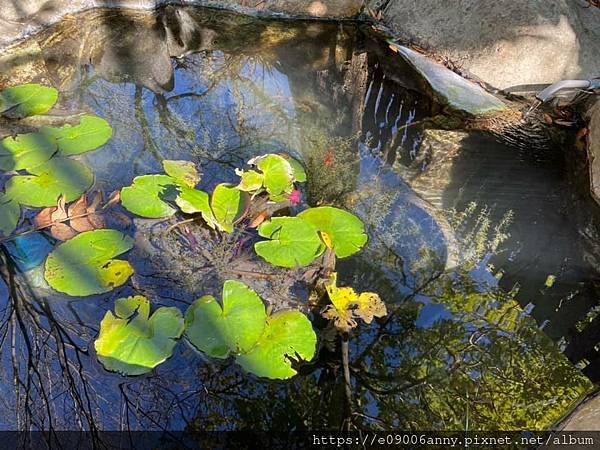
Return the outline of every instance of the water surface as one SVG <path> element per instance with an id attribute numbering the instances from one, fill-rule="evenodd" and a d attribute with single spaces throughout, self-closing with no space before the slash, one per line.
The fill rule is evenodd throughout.
<path id="1" fill-rule="evenodd" d="M 360 291 L 376 291 L 385 300 L 390 315 L 384 320 L 357 328 L 350 339 L 351 403 L 345 394 L 339 346 L 322 333 L 320 354 L 291 381 L 271 382 L 248 375 L 232 362 L 210 360 L 182 341 L 172 358 L 146 376 L 126 377 L 105 371 L 96 360 L 92 346 L 102 317 L 119 297 L 143 292 L 157 305 L 185 307 L 202 294 L 217 294 L 230 268 L 207 262 L 180 236 L 163 232 L 168 225 L 131 218 L 110 225 L 135 236 L 139 244 L 129 257 L 138 272 L 130 283 L 104 296 L 71 298 L 46 290 L 38 268 L 7 281 L 15 288 L 10 296 L 2 284 L 1 429 L 202 430 L 258 428 L 283 430 L 356 428 L 375 429 L 542 429 L 557 421 L 592 385 L 574 364 L 591 355 L 569 353 L 568 342 L 583 329 L 580 322 L 597 303 L 594 265 L 584 251 L 589 241 L 571 208 L 594 207 L 572 183 L 561 147 L 534 155 L 502 144 L 486 133 L 434 130 L 428 120 L 440 110 L 420 88 L 416 76 L 390 51 L 358 26 L 329 23 L 263 21 L 211 10 L 170 8 L 157 14 L 96 10 L 72 18 L 24 42 L 16 53 L 24 57 L 3 60 L 2 86 L 20 78 L 52 84 L 61 90 L 60 113 L 90 112 L 109 120 L 115 133 L 105 148 L 81 157 L 96 173 L 95 189 L 108 193 L 129 184 L 136 175 L 161 172 L 162 159 L 193 160 L 203 172 L 200 188 L 210 190 L 219 182 L 236 180 L 234 169 L 255 155 L 284 150 L 304 162 L 309 173 L 303 201 L 311 205 L 326 203 L 351 209 L 366 222 L 371 240 L 365 251 L 339 264 L 340 279 Z M 307 294 L 284 283 L 270 300 L 294 298 L 292 304 L 306 310 Z M 243 279 L 258 290 L 274 289 L 258 279 Z M 596 341 L 588 336 L 583 341 L 591 353 Z M 594 381 L 599 376 L 592 366 L 585 373 Z M 552 288 L 544 285 L 549 274 L 557 278 Z M 313 316 L 317 329 L 325 324 Z M 565 347 L 572 363 L 560 352 Z"/>

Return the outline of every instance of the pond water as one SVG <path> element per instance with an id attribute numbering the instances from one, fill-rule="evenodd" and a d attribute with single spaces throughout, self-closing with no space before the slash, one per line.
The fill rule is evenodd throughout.
<path id="1" fill-rule="evenodd" d="M 101 319 L 117 298 L 142 292 L 155 306 L 176 306 L 182 310 L 203 294 L 219 295 L 224 279 L 240 277 L 278 307 L 294 306 L 307 311 L 308 294 L 281 275 L 270 281 L 242 274 L 237 260 L 251 257 L 212 247 L 212 258 L 198 253 L 188 236 L 164 231 L 179 219 L 163 222 L 136 218 L 122 209 L 110 225 L 136 238 L 136 246 L 128 256 L 137 272 L 130 282 L 106 295 L 78 298 L 57 294 L 44 284 L 40 266 L 16 275 L 0 286 L 2 306 L 1 340 L 0 429 L 207 430 L 255 428 L 284 430 L 321 429 L 541 429 L 555 423 L 600 377 L 594 365 L 596 339 L 585 323 L 595 324 L 597 275 L 593 248 L 595 221 L 580 211 L 595 208 L 576 183 L 564 147 L 529 151 L 511 147 L 482 132 L 436 130 L 429 119 L 441 110 L 421 89 L 415 75 L 364 28 L 351 24 L 263 21 L 212 10 L 169 8 L 156 14 L 124 11 L 89 11 L 32 37 L 2 57 L 1 87 L 23 81 L 45 82 L 60 89 L 59 114 L 93 113 L 106 119 L 114 129 L 113 137 L 105 147 L 78 158 L 94 170 L 95 188 L 107 194 L 130 184 L 135 176 L 161 172 L 163 159 L 192 160 L 203 172 L 200 188 L 211 191 L 217 183 L 237 180 L 235 169 L 256 155 L 283 150 L 304 163 L 309 177 L 302 198 L 308 205 L 331 204 L 351 210 L 366 222 L 370 241 L 364 251 L 338 263 L 339 279 L 361 291 L 378 292 L 387 305 L 388 317 L 352 331 L 349 345 L 351 400 L 346 392 L 339 346 L 322 335 L 319 353 L 294 379 L 278 382 L 255 378 L 230 361 L 211 360 L 182 340 L 171 358 L 147 375 L 130 378 L 106 371 L 96 359 L 93 345 Z M 35 251 L 26 247 L 23 258 L 30 260 Z M 315 328 L 324 326 L 312 311 Z"/>

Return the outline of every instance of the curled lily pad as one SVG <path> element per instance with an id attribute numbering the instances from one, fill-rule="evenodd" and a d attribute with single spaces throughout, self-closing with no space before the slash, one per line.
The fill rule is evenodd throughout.
<path id="1" fill-rule="evenodd" d="M 333 273 L 330 281 L 326 286 L 327 292 L 332 304 L 326 307 L 322 312 L 323 317 L 333 321 L 335 327 L 346 333 L 357 326 L 356 319 L 362 319 L 365 323 L 370 324 L 375 317 L 384 317 L 387 313 L 386 305 L 380 298 L 378 294 L 370 292 L 356 293 L 354 289 L 350 287 L 337 287 L 337 274 Z"/>
<path id="2" fill-rule="evenodd" d="M 66 202 L 74 201 L 78 198 L 92 186 L 94 179 L 92 172 L 82 163 L 68 158 L 56 157 L 44 163 L 28 170 L 31 175 L 14 176 L 8 180 L 5 187 L 6 195 L 24 205 L 34 207 L 46 207 L 55 206 L 59 197 L 63 196 Z"/>
<path id="3" fill-rule="evenodd" d="M 0 144 L 0 170 L 8 171 L 28 169 L 38 166 L 48 161 L 57 150 L 57 146 L 54 140 L 39 133 L 20 134 L 13 138 L 11 137 L 4 138 Z"/>
<path id="4" fill-rule="evenodd" d="M 170 357 L 177 342 L 183 332 L 184 326 L 182 314 L 176 307 L 160 307 L 150 316 L 150 302 L 142 295 L 115 300 L 115 314 L 108 310 L 100 325 L 100 333 L 94 344 L 99 361 L 106 369 L 128 375 L 140 375 L 150 371 Z"/>
<path id="5" fill-rule="evenodd" d="M 189 214 L 201 213 L 203 218 L 209 227 L 215 229 L 217 225 L 215 217 L 210 206 L 210 202 L 209 195 L 203 191 L 186 187 L 181 187 L 179 195 L 176 200 L 177 205 L 184 213 Z"/>
<path id="6" fill-rule="evenodd" d="M 290 164 L 292 168 L 294 177 L 296 182 L 302 183 L 307 181 L 307 175 L 303 165 L 299 161 L 287 154 L 281 154 L 281 156 L 287 160 Z"/>
<path id="7" fill-rule="evenodd" d="M 195 347 L 212 357 L 219 358 L 226 358 L 231 353 L 238 354 L 248 351 L 257 341 L 262 334 L 265 327 L 266 314 L 264 304 L 258 295 L 244 284 L 233 280 L 229 280 L 224 283 L 222 298 L 223 304 L 222 308 L 213 296 L 205 296 L 195 301 L 189 308 L 185 315 L 186 336 Z"/>
<path id="8" fill-rule="evenodd" d="M 324 240 L 333 250 L 339 258 L 347 257 L 361 250 L 368 240 L 363 222 L 356 216 L 346 211 L 334 207 L 324 206 L 325 207 L 310 208 L 300 213 L 297 217 L 300 218 L 316 227 L 320 232 L 325 234 Z"/>
<path id="9" fill-rule="evenodd" d="M 270 239 L 269 241 L 262 241 L 255 244 L 255 250 L 257 254 L 273 265 L 290 268 L 308 265 L 324 252 L 325 246 L 321 240 L 316 227 L 297 217 L 276 217 L 260 226 L 258 231 L 260 236 Z"/>
<path id="10" fill-rule="evenodd" d="M 217 227 L 226 232 L 230 233 L 233 231 L 234 225 L 237 222 L 246 214 L 246 210 L 248 206 L 248 200 L 247 195 L 229 184 L 220 184 L 215 187 L 211 197 L 211 208 L 216 221 Z"/>
<path id="11" fill-rule="evenodd" d="M 242 178 L 237 188 L 246 192 L 253 192 L 261 190 L 263 186 L 264 180 L 264 175 L 253 170 L 245 171 L 238 170 L 235 172 Z"/>
<path id="12" fill-rule="evenodd" d="M 127 210 L 139 216 L 149 218 L 162 218 L 169 217 L 175 214 L 176 210 L 169 202 L 174 201 L 179 192 L 179 184 L 175 179 L 167 175 L 143 175 L 135 178 L 132 185 L 121 190 L 121 200 L 122 204 Z"/>
<path id="13" fill-rule="evenodd" d="M 257 167 L 263 175 L 263 186 L 269 194 L 271 200 L 276 201 L 280 201 L 285 200 L 285 194 L 290 192 L 294 189 L 293 184 L 295 180 L 294 171 L 290 163 L 282 156 L 275 154 L 268 154 L 253 159 L 248 163 Z"/>
<path id="14" fill-rule="evenodd" d="M 60 154 L 65 156 L 81 154 L 99 148 L 108 142 L 112 135 L 112 129 L 108 122 L 100 117 L 86 115 L 81 117 L 79 124 L 74 126 L 68 124 L 61 127 L 45 127 L 40 130 L 40 133 L 48 138 L 56 141 Z"/>
<path id="15" fill-rule="evenodd" d="M 198 184 L 200 180 L 200 175 L 195 166 L 194 163 L 188 161 L 168 160 L 163 160 L 163 167 L 167 175 L 172 177 L 185 186 L 192 188 Z"/>
<path id="16" fill-rule="evenodd" d="M 298 373 L 292 368 L 291 359 L 309 361 L 314 357 L 317 339 L 311 323 L 305 315 L 298 311 L 280 311 L 267 318 L 266 326 L 262 335 L 250 351 L 236 357 L 236 362 L 242 366 L 245 370 L 258 376 L 274 379 L 287 379 Z"/>
<path id="17" fill-rule="evenodd" d="M 56 247 L 48 257 L 45 264 L 45 277 L 51 287 L 58 291 L 73 296 L 85 296 L 104 293 L 124 284 L 134 272 L 132 267 L 127 261 L 112 259 L 130 250 L 133 246 L 133 239 L 115 230 L 104 229 L 82 233 Z"/>
<path id="18" fill-rule="evenodd" d="M 58 98 L 58 92 L 55 88 L 43 86 L 38 84 L 26 84 L 7 88 L 0 92 L 0 113 L 15 118 L 20 118 L 38 114 L 42 114 L 50 110 L 55 104 Z"/>
<path id="19" fill-rule="evenodd" d="M 19 203 L 3 194 L 0 194 L 0 235 L 7 236 L 11 234 L 16 228 L 20 219 L 21 211 Z"/>

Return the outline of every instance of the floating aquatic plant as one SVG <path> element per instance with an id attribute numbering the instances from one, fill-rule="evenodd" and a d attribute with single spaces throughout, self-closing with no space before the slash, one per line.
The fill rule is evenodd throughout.
<path id="1" fill-rule="evenodd" d="M 182 184 L 188 187 L 193 188 L 199 183 L 201 176 L 193 162 L 177 160 L 163 160 L 163 167 L 166 174 L 177 180 Z"/>
<path id="2" fill-rule="evenodd" d="M 27 170 L 34 168 L 48 161 L 54 154 L 57 150 L 57 145 L 56 141 L 40 133 L 29 133 L 27 134 L 21 134 L 14 137 L 6 137 L 0 144 L 0 170 L 6 171 Z"/>
<path id="3" fill-rule="evenodd" d="M 96 149 L 106 144 L 110 139 L 112 135 L 112 129 L 106 120 L 95 116 L 85 115 L 82 116 L 78 125 L 71 125 L 67 124 L 61 127 L 44 127 L 40 129 L 40 134 L 55 142 L 58 147 L 59 154 L 63 156 L 69 156 L 82 154 Z"/>
<path id="4" fill-rule="evenodd" d="M 307 222 L 297 217 L 276 217 L 262 224 L 258 229 L 259 235 L 268 239 L 255 244 L 255 252 L 272 265 L 290 268 L 305 266 L 311 263 L 324 252 L 326 248 L 319 235 L 319 230 Z"/>
<path id="5" fill-rule="evenodd" d="M 116 230 L 98 229 L 106 224 L 97 211 L 98 201 L 88 202 L 87 191 L 93 183 L 93 175 L 87 167 L 69 157 L 93 150 L 105 144 L 112 135 L 112 127 L 103 119 L 85 114 L 78 124 L 43 128 L 38 132 L 4 139 L 0 147 L 0 170 L 29 172 L 16 174 L 7 181 L 5 193 L 0 194 L 0 231 L 5 237 L 16 229 L 21 215 L 21 205 L 46 208 L 36 215 L 33 223 L 40 228 L 49 228 L 52 235 L 63 242 L 51 251 L 45 261 L 45 277 L 51 288 L 74 297 L 105 293 L 125 283 L 135 273 L 129 262 L 115 258 L 133 248 L 133 239 Z M 117 299 L 114 312 L 108 311 L 101 323 L 95 346 L 98 358 L 106 369 L 128 375 L 138 375 L 148 372 L 171 356 L 177 341 L 185 330 L 186 338 L 199 350 L 214 358 L 233 357 L 245 370 L 261 377 L 284 380 L 295 375 L 293 360 L 311 360 L 315 355 L 317 338 L 309 319 L 301 311 L 287 310 L 269 314 L 262 299 L 249 287 L 238 281 L 229 280 L 224 283 L 221 303 L 211 296 L 204 296 L 190 306 L 184 318 L 177 308 L 160 307 L 151 315 L 149 299 L 139 296 Z M 238 185 L 218 184 L 210 195 L 196 188 L 201 176 L 192 162 L 163 160 L 164 174 L 138 176 L 119 193 L 122 205 L 132 213 L 149 218 L 171 217 L 179 210 L 187 214 L 200 214 L 209 227 L 229 233 L 248 214 L 251 199 L 261 196 L 260 213 L 264 221 L 278 209 L 263 211 L 265 205 L 289 200 L 296 205 L 301 197 L 294 183 L 307 181 L 304 166 L 288 155 L 271 153 L 249 160 L 250 170 L 236 171 L 242 178 Z M 307 266 L 328 249 L 339 258 L 352 255 L 363 247 L 367 240 L 362 222 L 351 213 L 331 207 L 307 209 L 296 217 L 274 217 L 260 225 L 257 233 L 268 240 L 255 243 L 256 252 L 271 264 L 284 267 Z M 332 304 L 323 314 L 341 328 L 354 326 L 356 317 L 369 322 L 385 313 L 385 307 L 375 294 L 366 293 L 358 295 L 350 288 L 336 288 L 335 279 L 328 289 Z M 48 111 L 56 101 L 52 89 L 28 84 L 0 92 L 0 110 L 13 118 Z"/>
<path id="6" fill-rule="evenodd" d="M 62 196 L 69 202 L 77 199 L 92 186 L 94 179 L 93 175 L 89 168 L 80 162 L 64 157 L 55 157 L 50 160 L 29 170 L 29 175 L 21 175 L 10 177 L 5 186 L 5 191 L 7 196 L 23 205 L 33 207 L 47 207 L 56 205 L 58 198 Z"/>
<path id="7" fill-rule="evenodd" d="M 167 175 L 155 174 L 157 175 L 144 175 L 134 178 L 132 185 L 121 189 L 121 201 L 123 206 L 132 213 L 142 217 L 151 218 L 164 218 L 173 216 L 177 210 L 172 205 L 178 192 L 179 186 L 178 181 Z"/>
<path id="8" fill-rule="evenodd" d="M 327 247 L 332 249 L 336 256 L 340 258 L 349 256 L 359 251 L 367 243 L 367 236 L 362 222 L 359 218 L 348 212 L 334 207 L 321 207 L 305 210 L 296 217 L 278 217 L 262 224 L 259 228 L 259 235 L 270 240 L 255 243 L 255 252 L 271 264 L 288 268 L 308 265 L 321 255 Z"/>
<path id="9" fill-rule="evenodd" d="M 4 194 L 0 194 L 0 232 L 5 238 L 16 229 L 21 215 L 21 206 L 37 207 L 54 207 L 61 198 L 65 202 L 70 202 L 80 197 L 92 186 L 94 179 L 92 172 L 83 164 L 67 157 L 95 149 L 105 144 L 112 135 L 112 127 L 103 119 L 85 114 L 78 125 L 66 125 L 62 127 L 44 127 L 39 132 L 23 134 L 3 139 L 0 143 L 0 171 L 24 171 L 28 173 L 13 176 L 6 181 Z M 35 84 L 26 84 L 5 89 L 0 92 L 0 112 L 12 118 L 19 118 L 47 112 L 57 102 L 58 94 L 56 89 Z"/>
<path id="10" fill-rule="evenodd" d="M 184 329 L 184 320 L 181 312 L 176 307 L 160 307 L 150 315 L 150 301 L 141 295 L 115 300 L 115 313 L 108 311 L 101 322 L 99 335 L 94 344 L 98 359 L 107 370 L 118 372 L 127 375 L 140 375 L 148 372 L 163 362 L 171 356 L 174 348 Z"/>
<path id="11" fill-rule="evenodd" d="M 246 170 L 248 171 L 237 170 L 236 172 L 241 178 L 238 189 L 252 193 L 254 196 L 266 191 L 269 195 L 269 199 L 276 202 L 284 201 L 294 190 L 294 182 L 306 182 L 306 174 L 301 164 L 296 160 L 287 155 L 271 154 L 267 154 L 252 159 L 247 163 L 252 166 L 255 166 L 257 170 Z"/>
<path id="12" fill-rule="evenodd" d="M 203 191 L 189 188 L 183 188 L 176 200 L 176 204 L 182 209 L 182 211 L 189 214 L 200 213 L 209 227 L 229 233 L 233 232 L 234 226 L 238 221 L 242 219 L 246 212 L 248 207 L 248 199 L 245 193 L 228 184 L 219 184 L 215 188 L 209 200 L 208 194 Z"/>
<path id="13" fill-rule="evenodd" d="M 58 98 L 58 92 L 55 88 L 43 86 L 38 84 L 25 84 L 6 88 L 0 92 L 0 114 L 6 115 L 12 118 L 21 118 L 38 114 L 42 114 L 50 110 L 55 104 Z"/>
<path id="14" fill-rule="evenodd" d="M 333 321 L 335 327 L 342 332 L 347 332 L 356 327 L 358 318 L 370 325 L 375 317 L 384 317 L 387 313 L 386 306 L 377 294 L 372 292 L 356 293 L 354 289 L 350 287 L 337 287 L 337 274 L 333 273 L 330 280 L 326 285 L 327 294 L 332 304 L 327 306 L 322 312 L 322 316 L 329 320 Z"/>
<path id="15" fill-rule="evenodd" d="M 0 234 L 4 236 L 10 235 L 16 228 L 20 219 L 21 213 L 21 208 L 19 203 L 4 194 L 0 194 Z"/>
<path id="16" fill-rule="evenodd" d="M 311 323 L 305 315 L 298 311 L 286 310 L 267 316 L 263 302 L 257 294 L 241 282 L 229 280 L 224 283 L 221 306 L 213 296 L 206 296 L 199 299 L 190 306 L 185 316 L 186 336 L 195 347 L 213 357 L 224 358 L 233 355 L 238 363 L 246 370 L 258 376 L 275 379 L 285 379 L 294 376 L 296 372 L 290 363 L 295 359 L 312 360 L 316 350 L 316 336 Z"/>
<path id="17" fill-rule="evenodd" d="M 81 233 L 73 238 L 57 246 L 49 255 L 45 264 L 45 277 L 50 286 L 57 291 L 73 296 L 86 296 L 108 292 L 125 283 L 134 273 L 133 267 L 126 260 L 112 259 L 130 250 L 134 243 L 133 239 L 116 230 L 104 229 Z"/>
<path id="18" fill-rule="evenodd" d="M 185 319 L 186 325 L 186 336 L 196 348 L 214 358 L 227 358 L 231 353 L 235 354 L 244 353 L 250 350 L 263 333 L 267 316 L 263 302 L 255 292 L 241 282 L 229 280 L 224 283 L 222 295 L 222 307 L 213 296 L 204 296 L 197 300 L 188 308 Z"/>
<path id="19" fill-rule="evenodd" d="M 363 222 L 356 216 L 348 212 L 335 207 L 323 206 L 324 207 L 311 208 L 299 213 L 298 217 L 314 226 L 319 230 L 326 245 L 334 251 L 337 257 L 342 258 L 350 256 L 361 250 L 368 240 Z"/>

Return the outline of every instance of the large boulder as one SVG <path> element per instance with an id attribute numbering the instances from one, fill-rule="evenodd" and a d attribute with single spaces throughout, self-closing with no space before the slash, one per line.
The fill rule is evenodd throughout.
<path id="1" fill-rule="evenodd" d="M 486 1 L 476 0 L 395 0 L 389 1 L 371 0 L 367 2 L 370 9 L 401 37 L 447 57 L 458 66 L 497 88 L 504 89 L 519 85 L 551 83 L 565 78 L 588 78 L 600 76 L 600 9 L 592 6 L 585 0 L 531 0 L 525 1 L 503 0 Z"/>

